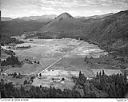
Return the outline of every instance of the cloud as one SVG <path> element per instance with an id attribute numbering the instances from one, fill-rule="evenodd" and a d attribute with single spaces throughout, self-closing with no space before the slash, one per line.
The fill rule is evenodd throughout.
<path id="1" fill-rule="evenodd" d="M 80 16 L 78 15 L 86 16 L 98 14 L 102 14 L 112 12 L 116 12 L 122 10 L 128 9 L 128 0 L 1 0 L 1 6 L 2 16 L 20 17 L 25 16 L 37 15 L 50 14 L 57 14 L 57 15 L 63 12 L 68 12 L 75 16 Z"/>

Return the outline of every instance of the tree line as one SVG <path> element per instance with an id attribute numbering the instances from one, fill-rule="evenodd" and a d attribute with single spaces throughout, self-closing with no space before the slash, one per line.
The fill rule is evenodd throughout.
<path id="1" fill-rule="evenodd" d="M 96 77 L 90 80 L 86 80 L 88 79 L 80 72 L 79 71 L 79 76 L 78 78 L 74 77 L 73 78 L 75 85 L 72 90 L 67 89 L 61 90 L 62 89 L 57 89 L 53 87 L 48 88 L 40 86 L 40 87 L 31 86 L 30 89 L 26 89 L 24 85 L 20 85 L 22 86 L 20 88 L 16 88 L 13 84 L 14 83 L 5 83 L 4 80 L 1 80 L 0 84 L 1 88 L 0 89 L 1 93 L 1 97 L 4 98 L 85 98 L 102 97 L 106 97 L 121 98 L 125 97 L 126 94 L 128 89 L 128 85 L 126 77 L 126 74 L 119 74 L 115 75 L 107 76 L 103 70 L 102 72 L 98 73 L 97 73 Z"/>
<path id="2" fill-rule="evenodd" d="M 10 56 L 4 60 L 2 61 L 1 62 L 1 66 L 14 65 L 21 65 L 21 62 L 17 59 L 19 58 L 13 55 L 12 55 Z"/>

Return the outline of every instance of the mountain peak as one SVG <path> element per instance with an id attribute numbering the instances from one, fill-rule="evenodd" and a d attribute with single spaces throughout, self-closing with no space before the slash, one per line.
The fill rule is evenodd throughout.
<path id="1" fill-rule="evenodd" d="M 61 19 L 72 19 L 73 18 L 69 13 L 65 12 L 61 14 L 55 19 L 63 20 Z"/>

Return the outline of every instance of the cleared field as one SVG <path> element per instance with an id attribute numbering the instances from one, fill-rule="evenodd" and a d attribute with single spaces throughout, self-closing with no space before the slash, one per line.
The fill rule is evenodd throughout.
<path id="1" fill-rule="evenodd" d="M 9 73 L 14 73 L 15 72 L 27 75 L 31 74 L 35 74 L 39 72 L 41 69 L 42 71 L 42 66 L 41 65 L 33 64 L 26 64 L 26 63 L 21 67 L 14 67 L 9 69 L 4 72 Z"/>
<path id="2" fill-rule="evenodd" d="M 54 86 L 54 87 L 62 89 L 62 90 L 66 88 L 68 89 L 72 89 L 74 85 L 74 83 L 72 79 L 70 78 L 73 76 L 78 76 L 79 72 L 73 71 L 58 70 L 49 70 L 51 71 L 46 71 L 42 72 L 41 77 L 42 78 L 38 78 L 38 77 L 33 80 L 35 81 L 31 84 L 35 86 L 40 86 L 40 85 L 44 87 L 47 87 Z"/>
<path id="3" fill-rule="evenodd" d="M 87 77 L 93 77 L 94 75 L 92 71 L 91 71 L 89 66 L 85 64 L 87 63 L 84 62 L 84 58 L 79 57 L 77 56 L 78 57 L 66 58 L 68 57 L 63 58 L 60 62 L 57 63 L 52 67 L 49 69 L 57 69 L 55 70 L 60 69 L 61 70 L 62 69 L 68 71 L 79 71 L 77 72 L 82 71 L 85 75 Z"/>
<path id="4" fill-rule="evenodd" d="M 31 40 L 27 39 L 26 38 L 25 43 L 16 45 L 19 46 L 32 46 L 28 49 L 20 50 L 13 50 L 19 58 L 21 61 L 27 58 L 28 59 L 32 61 L 38 61 L 41 63 L 37 64 L 29 64 L 25 63 L 21 68 L 11 68 L 7 70 L 6 69 L 6 73 L 10 73 L 17 72 L 23 74 L 28 74 L 26 75 L 41 73 L 41 78 L 36 77 L 33 82 L 32 85 L 36 86 L 40 86 L 40 85 L 48 87 L 53 86 L 57 88 L 62 88 L 60 89 L 68 88 L 70 89 L 71 88 L 75 85 L 74 84 L 71 78 L 73 76 L 78 76 L 80 70 L 81 71 L 85 74 L 86 77 L 94 77 L 95 75 L 95 73 L 91 70 L 90 66 L 87 65 L 84 60 L 85 56 L 99 57 L 101 55 L 106 55 L 107 53 L 102 50 L 96 45 L 90 44 L 86 42 L 78 40 L 67 38 L 65 39 L 34 39 L 30 41 Z M 61 79 L 64 78 L 64 80 Z M 54 78 L 55 80 L 52 79 Z"/>
<path id="5" fill-rule="evenodd" d="M 77 55 L 77 56 L 82 57 L 89 56 L 87 57 L 93 56 L 91 57 L 97 58 L 102 55 L 106 55 L 108 53 L 106 52 L 105 52 L 102 50 L 96 45 L 87 43 L 88 42 L 82 42 L 79 46 L 74 49 L 68 54 L 66 54 L 68 55 L 64 57 L 73 57 Z"/>
<path id="6" fill-rule="evenodd" d="M 15 45 L 17 46 L 15 47 L 26 46 L 31 46 L 30 48 L 22 50 L 13 50 L 19 58 L 21 61 L 25 59 L 34 60 L 39 61 L 40 63 L 39 65 L 31 64 L 25 64 L 20 68 L 12 68 L 6 71 L 6 72 L 11 73 L 16 72 L 20 72 L 24 74 L 29 74 L 41 71 L 42 70 L 43 70 L 55 62 L 59 59 L 62 58 L 59 62 L 52 66 L 51 69 L 62 69 L 70 71 L 70 70 L 75 71 L 80 71 L 80 70 L 86 73 L 90 76 L 91 74 L 93 77 L 93 74 L 89 67 L 85 64 L 84 60 L 85 56 L 89 56 L 98 57 L 101 55 L 106 55 L 107 53 L 102 50 L 96 45 L 90 44 L 86 42 L 78 40 L 67 38 L 63 39 L 33 39 L 31 42 L 30 39 L 23 40 L 26 42 L 24 43 Z"/>

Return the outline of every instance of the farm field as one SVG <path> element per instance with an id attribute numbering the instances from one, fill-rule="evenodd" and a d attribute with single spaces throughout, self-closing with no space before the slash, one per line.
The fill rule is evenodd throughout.
<path id="1" fill-rule="evenodd" d="M 33 40 L 28 39 L 24 39 L 24 41 L 25 43 L 15 45 L 17 46 L 15 47 L 30 46 L 29 48 L 25 49 L 12 49 L 16 54 L 21 62 L 26 60 L 26 59 L 32 62 L 30 63 L 25 63 L 20 67 L 13 67 L 6 70 L 5 73 L 9 73 L 8 74 L 16 72 L 16 73 L 20 73 L 24 75 L 31 75 L 33 74 L 37 76 L 33 81 L 32 85 L 36 86 L 40 86 L 48 87 L 53 86 L 57 88 L 61 88 L 62 89 L 67 88 L 71 89 L 74 85 L 74 83 L 72 79 L 73 76 L 78 76 L 80 71 L 87 77 L 90 78 L 94 77 L 96 74 L 96 72 L 99 72 L 99 65 L 98 67 L 94 64 L 87 64 L 85 61 L 85 57 L 91 58 L 89 57 L 98 58 L 101 56 L 109 54 L 108 53 L 99 48 L 97 45 L 91 44 L 88 43 L 81 40 L 72 39 L 68 38 L 62 39 L 31 39 Z M 101 65 L 100 71 L 102 69 L 104 69 L 110 65 L 107 66 Z M 110 73 L 108 72 L 114 73 L 114 71 L 107 71 L 108 75 Z M 115 73 L 120 72 L 120 69 L 119 71 L 115 71 Z M 33 62 L 37 61 L 40 63 L 35 63 Z M 39 74 L 41 74 L 40 79 L 39 76 L 38 78 Z"/>
<path id="2" fill-rule="evenodd" d="M 17 44 L 16 47 L 23 46 L 31 46 L 30 48 L 22 50 L 18 49 L 19 50 L 13 50 L 21 61 L 22 61 L 25 59 L 27 59 L 35 61 L 35 60 L 40 62 L 40 64 L 39 65 L 33 64 L 26 64 L 22 66 L 22 68 L 20 68 L 20 72 L 23 68 L 24 71 L 25 72 L 22 73 L 27 74 L 33 73 L 35 71 L 29 69 L 33 69 L 33 67 L 37 68 L 38 66 L 40 71 L 40 69 L 42 70 L 49 66 L 50 65 L 55 62 L 59 59 L 61 59 L 57 64 L 56 62 L 55 66 L 58 66 L 58 64 L 64 63 L 66 64 L 62 64 L 63 67 L 62 68 L 66 66 L 75 66 L 68 69 L 72 70 L 76 70 L 76 69 L 80 71 L 81 70 L 87 69 L 85 64 L 84 61 L 84 57 L 86 56 L 90 56 L 97 57 L 100 55 L 108 54 L 102 50 L 96 45 L 90 44 L 86 42 L 73 39 L 67 38 L 63 39 L 34 39 L 31 41 L 28 39 L 25 40 L 25 43 L 21 44 Z M 14 69 L 9 69 L 9 71 L 7 70 L 6 72 L 12 72 L 11 70 L 17 71 L 15 70 L 18 68 L 12 68 Z M 31 70 L 28 72 L 29 71 L 25 71 L 26 70 Z M 79 68 L 79 69 L 77 68 L 78 66 Z M 66 63 L 67 62 L 68 62 L 70 63 Z M 77 62 L 79 63 L 76 63 Z M 19 68 L 18 69 L 19 71 Z"/>

